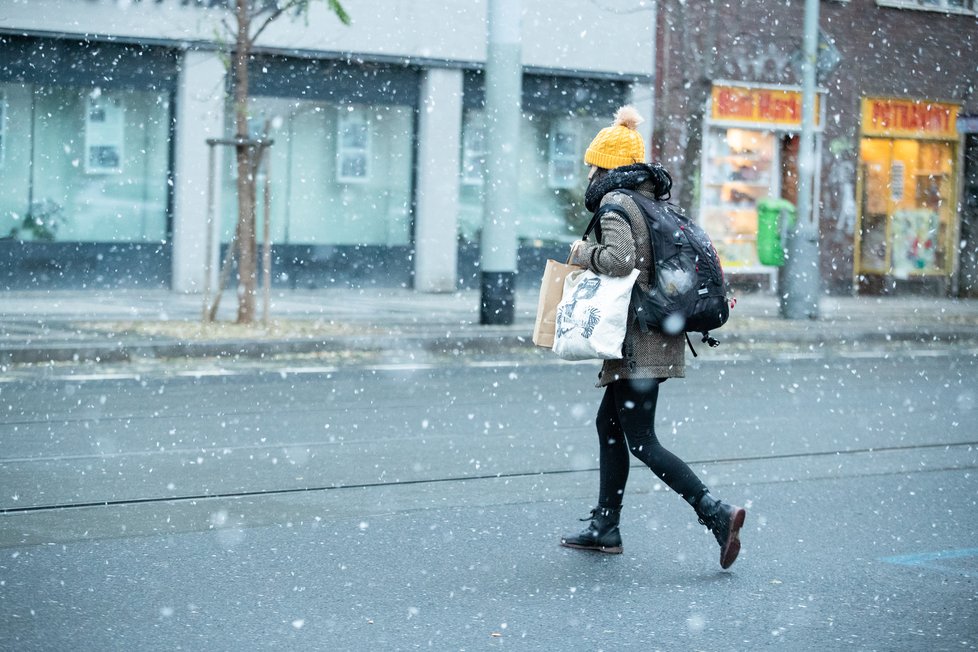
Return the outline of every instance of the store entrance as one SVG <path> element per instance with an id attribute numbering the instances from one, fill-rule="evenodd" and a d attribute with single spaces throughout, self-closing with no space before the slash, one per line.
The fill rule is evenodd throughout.
<path id="1" fill-rule="evenodd" d="M 937 278 L 948 273 L 951 259 L 949 241 L 954 211 L 953 177 L 954 147 L 952 143 L 907 139 L 864 138 L 861 143 L 860 183 L 862 188 L 860 218 L 857 231 L 856 270 L 860 291 L 878 293 L 888 290 L 884 277 L 899 280 Z"/>
<path id="2" fill-rule="evenodd" d="M 758 258 L 757 243 L 758 222 L 757 203 L 764 198 L 783 198 L 797 205 L 799 136 L 795 133 L 730 128 L 711 130 L 708 136 L 704 168 L 705 182 L 701 200 L 701 221 L 713 238 L 725 270 L 744 276 L 760 276 L 773 291 L 779 269 L 761 265 Z"/>

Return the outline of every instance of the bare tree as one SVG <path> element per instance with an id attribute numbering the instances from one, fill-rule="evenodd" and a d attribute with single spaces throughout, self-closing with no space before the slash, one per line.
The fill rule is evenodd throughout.
<path id="1" fill-rule="evenodd" d="M 257 170 L 261 160 L 261 147 L 250 139 L 248 106 L 249 92 L 249 64 L 255 44 L 268 26 L 283 16 L 295 17 L 306 14 L 313 0 L 234 0 L 234 25 L 224 22 L 229 41 L 234 107 L 236 169 L 237 175 L 238 218 L 235 238 L 238 250 L 238 323 L 251 323 L 255 320 L 257 287 L 256 201 Z M 329 8 L 345 26 L 351 21 L 339 0 L 325 0 Z"/>
<path id="2" fill-rule="evenodd" d="M 696 180 L 699 174 L 700 154 L 702 149 L 704 109 L 711 90 L 716 69 L 717 51 L 717 12 L 713 7 L 691 4 L 686 0 L 665 0 L 662 5 L 664 32 L 661 46 L 667 55 L 671 54 L 675 45 L 678 57 L 667 56 L 664 66 L 667 79 L 663 81 L 668 85 L 671 80 L 671 66 L 676 66 L 680 72 L 678 79 L 681 99 L 678 103 L 682 114 L 681 124 L 676 125 L 673 119 L 666 118 L 680 129 L 680 140 L 679 203 L 688 210 L 695 212 Z M 667 113 L 677 108 L 669 103 L 677 99 L 673 97 L 665 99 L 660 106 Z"/>

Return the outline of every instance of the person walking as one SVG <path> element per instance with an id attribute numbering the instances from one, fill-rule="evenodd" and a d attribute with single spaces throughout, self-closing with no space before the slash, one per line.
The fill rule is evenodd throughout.
<path id="1" fill-rule="evenodd" d="M 719 501 L 685 462 L 662 446 L 655 432 L 654 423 L 660 385 L 668 379 L 685 376 L 685 339 L 683 333 L 643 332 L 630 312 L 621 359 L 604 361 L 596 386 L 605 390 L 597 413 L 596 425 L 599 442 L 599 481 L 598 504 L 584 520 L 591 522 L 582 532 L 560 538 L 564 547 L 616 554 L 623 550 L 619 526 L 621 509 L 630 466 L 630 453 L 643 462 L 667 485 L 691 504 L 700 521 L 711 530 L 720 546 L 720 566 L 726 570 L 735 562 L 740 550 L 739 534 L 747 514 L 743 508 Z M 617 277 L 628 275 L 635 267 L 640 271 L 636 282 L 649 286 L 654 278 L 654 254 L 646 221 L 639 204 L 619 189 L 635 191 L 651 199 L 662 201 L 669 199 L 672 179 L 661 165 L 645 163 L 645 142 L 635 127 L 643 120 L 633 106 L 623 106 L 617 111 L 613 125 L 600 130 L 587 149 L 583 160 L 590 166 L 585 201 L 586 210 L 593 212 L 609 202 L 625 209 L 629 219 L 609 210 L 601 214 L 598 241 L 576 241 L 572 247 L 571 262 L 600 274 Z"/>

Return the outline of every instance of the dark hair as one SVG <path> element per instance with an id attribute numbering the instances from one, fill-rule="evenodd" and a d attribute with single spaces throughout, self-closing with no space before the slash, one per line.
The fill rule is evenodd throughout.
<path id="1" fill-rule="evenodd" d="M 671 196 L 672 178 L 662 165 L 658 163 L 653 163 L 648 166 L 650 173 L 650 178 L 655 187 L 654 193 L 657 200 L 668 200 Z"/>

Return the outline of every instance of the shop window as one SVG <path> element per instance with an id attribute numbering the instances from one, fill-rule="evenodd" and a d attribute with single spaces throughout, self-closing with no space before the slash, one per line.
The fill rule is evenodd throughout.
<path id="1" fill-rule="evenodd" d="M 0 194 L 0 237 L 61 242 L 163 243 L 167 238 L 167 218 L 171 114 L 169 92 L 125 90 L 101 91 L 79 86 L 45 86 L 19 83 L 0 84 L 2 149 L 5 162 Z"/>
<path id="2" fill-rule="evenodd" d="M 368 181 L 370 177 L 370 122 L 365 110 L 351 107 L 340 113 L 337 131 L 337 181 L 344 183 L 360 183 Z"/>
<path id="3" fill-rule="evenodd" d="M 922 10 L 927 11 L 935 11 L 945 13 L 954 13 L 975 14 L 978 4 L 975 0 L 877 0 L 877 4 L 881 6 Z"/>
<path id="4" fill-rule="evenodd" d="M 954 213 L 953 184 L 954 146 L 950 143 L 908 139 L 864 138 L 861 143 L 862 210 L 858 236 L 859 274 L 893 274 L 896 278 L 947 273 L 949 260 L 949 240 Z"/>
<path id="5" fill-rule="evenodd" d="M 554 122 L 549 141 L 548 172 L 549 187 L 563 189 L 573 188 L 580 184 L 582 152 L 580 144 L 580 133 L 579 124 L 567 119 L 561 119 Z"/>
<path id="6" fill-rule="evenodd" d="M 273 143 L 267 151 L 267 165 L 259 174 L 268 173 L 270 188 L 270 240 L 274 245 L 407 246 L 411 238 L 411 193 L 413 130 L 413 112 L 408 106 L 364 105 L 350 111 L 348 106 L 324 101 L 262 96 L 250 99 L 249 112 L 261 126 L 268 122 Z M 222 242 L 230 242 L 237 222 L 237 199 L 234 177 L 233 148 L 225 152 L 222 200 Z M 229 125 L 234 115 L 228 111 Z M 263 236 L 259 219 L 259 238 Z M 258 192 L 264 191 L 260 182 Z"/>
<path id="7" fill-rule="evenodd" d="M 487 146 L 484 122 L 484 116 L 482 112 L 471 111 L 466 114 L 466 118 L 463 128 L 462 176 L 461 174 L 462 183 L 468 185 L 482 185 L 484 181 L 487 154 Z"/>
<path id="8" fill-rule="evenodd" d="M 90 174 L 122 173 L 125 115 L 125 107 L 121 97 L 111 96 L 97 88 L 88 93 L 85 111 L 85 171 Z"/>
<path id="9" fill-rule="evenodd" d="M 527 112 L 522 115 L 518 148 L 508 160 L 508 164 L 519 167 L 519 211 L 514 225 L 518 239 L 537 243 L 552 242 L 570 242 L 579 238 L 590 217 L 584 207 L 584 195 L 587 184 L 587 170 L 583 162 L 585 144 L 584 136 L 598 133 L 606 124 L 603 119 L 585 118 L 566 119 L 566 111 L 557 115 L 535 112 Z M 460 189 L 458 224 L 460 238 L 477 243 L 484 219 L 484 192 L 481 184 L 485 153 L 484 139 L 474 140 L 465 136 L 482 127 L 482 112 L 468 109 L 465 113 L 463 142 L 469 141 L 463 149 L 463 161 L 471 161 L 470 165 L 463 164 L 463 182 Z M 471 174 L 472 183 L 465 183 L 466 173 Z"/>
<path id="10" fill-rule="evenodd" d="M 709 130 L 706 137 L 703 188 L 701 194 L 701 220 L 704 227 L 711 234 L 724 266 L 743 271 L 760 268 L 757 251 L 757 201 L 763 197 L 779 195 L 780 178 L 774 173 L 779 169 L 777 139 L 773 132 L 735 128 Z"/>

